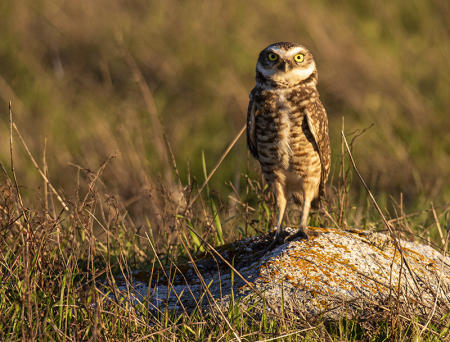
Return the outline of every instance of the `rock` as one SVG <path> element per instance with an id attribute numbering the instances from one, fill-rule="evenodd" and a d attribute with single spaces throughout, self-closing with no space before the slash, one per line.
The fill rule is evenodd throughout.
<path id="1" fill-rule="evenodd" d="M 195 261 L 196 267 L 189 263 L 180 267 L 178 273 L 173 266 L 170 272 L 170 285 L 164 275 L 170 270 L 161 271 L 149 282 L 149 272 L 134 272 L 134 290 L 130 295 L 136 300 L 147 298 L 151 306 L 190 311 L 197 307 L 225 307 L 230 303 L 231 295 L 241 306 L 262 305 L 264 299 L 272 311 L 289 310 L 305 317 L 319 316 L 329 318 L 359 315 L 369 308 L 383 309 L 390 302 L 395 301 L 399 309 L 427 317 L 433 309 L 436 316 L 441 317 L 449 311 L 450 285 L 450 259 L 429 246 L 403 240 L 399 240 L 404 258 L 386 234 L 319 228 L 310 228 L 320 234 L 309 240 L 299 240 L 288 242 L 266 252 L 273 235 L 267 235 L 240 241 L 219 249 L 220 254 L 240 273 L 230 272 L 230 267 L 216 255 L 203 256 Z M 204 292 L 205 283 L 208 287 L 209 293 Z"/>

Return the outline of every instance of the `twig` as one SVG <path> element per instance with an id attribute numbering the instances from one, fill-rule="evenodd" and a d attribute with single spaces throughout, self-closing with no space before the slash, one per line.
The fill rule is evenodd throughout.
<path id="1" fill-rule="evenodd" d="M 417 322 L 415 318 L 414 320 L 406 316 L 399 313 L 398 312 L 398 317 L 405 319 L 411 323 L 416 325 L 420 327 L 423 327 L 423 325 Z M 390 312 L 393 311 L 389 308 L 377 302 L 373 301 L 369 299 L 366 299 L 368 302 L 386 311 Z M 438 333 L 426 327 L 425 329 L 429 332 L 438 337 L 440 337 L 442 336 Z"/>
<path id="2" fill-rule="evenodd" d="M 43 171 L 46 176 L 48 175 L 48 169 L 46 160 L 47 142 L 47 137 L 44 137 L 44 146 L 42 159 Z M 44 206 L 46 214 L 44 215 L 49 215 L 49 211 L 48 194 L 48 185 L 46 181 L 44 181 L 43 189 L 44 195 Z"/>
<path id="3" fill-rule="evenodd" d="M 272 310 L 275 314 L 278 310 L 275 307 L 268 302 L 262 293 L 239 272 L 233 265 L 229 262 L 210 244 L 199 234 L 193 229 L 188 225 L 187 228 L 196 235 L 201 242 L 211 251 L 215 254 L 240 278 L 244 281 L 244 283 L 248 286 L 253 290 L 255 294 L 259 296 L 261 300 L 263 300 Z"/>
<path id="4" fill-rule="evenodd" d="M 9 121 L 10 141 L 10 163 L 11 171 L 13 178 L 14 185 L 16 189 L 17 195 L 17 197 L 22 208 L 23 209 L 24 208 L 18 185 L 14 167 L 13 148 L 13 138 L 12 129 L 14 125 L 13 121 L 11 100 L 10 102 L 9 100 Z"/>
<path id="5" fill-rule="evenodd" d="M 209 285 L 207 285 L 199 269 L 198 269 L 196 264 L 183 239 L 179 239 L 182 244 L 186 252 L 197 275 L 201 282 L 204 289 L 208 294 L 219 313 L 232 332 L 235 337 L 237 341 L 241 342 L 242 341 L 238 333 L 231 324 L 220 308 L 215 299 L 213 295 L 209 289 Z"/>
<path id="6" fill-rule="evenodd" d="M 440 236 L 442 244 L 443 246 L 445 243 L 445 239 L 440 225 L 434 206 L 432 201 L 431 204 L 431 208 L 434 219 L 438 230 L 438 232 Z"/>
<path id="7" fill-rule="evenodd" d="M 90 183 L 88 189 L 82 202 L 80 208 L 84 208 L 91 193 L 92 192 L 97 181 L 103 172 L 107 165 L 112 159 L 116 157 L 115 155 L 109 155 L 107 158 L 97 170 L 97 171 Z"/>
<path id="8" fill-rule="evenodd" d="M 191 207 L 195 202 L 211 178 L 217 170 L 225 158 L 245 131 L 246 127 L 246 125 L 244 125 L 239 132 L 228 146 L 218 161 L 205 180 L 201 186 L 197 194 L 191 199 L 186 208 L 186 211 L 191 208 Z"/>
<path id="9" fill-rule="evenodd" d="M 423 327 L 419 335 L 420 336 L 422 335 L 427 328 L 430 323 L 435 312 L 439 295 L 439 292 L 442 279 L 443 275 L 444 275 L 443 268 L 444 261 L 446 257 L 446 253 L 449 237 L 449 233 L 447 230 L 446 238 L 444 242 L 444 248 L 443 257 L 441 261 L 441 267 L 440 271 L 441 271 L 436 292 L 436 295 L 433 307 L 428 319 L 426 323 Z"/>
<path id="10" fill-rule="evenodd" d="M 336 222 L 328 211 L 324 206 L 322 209 L 324 214 L 325 214 L 336 227 L 341 228 L 341 226 L 337 223 L 339 222 Z"/>
<path id="11" fill-rule="evenodd" d="M 188 316 L 187 311 L 181 299 L 181 297 L 177 292 L 174 287 L 172 282 L 171 281 L 169 276 L 165 270 L 163 265 L 160 259 L 154 246 L 152 241 L 146 231 L 145 233 L 146 237 L 148 241 L 159 264 L 162 271 L 168 282 L 168 284 L 175 295 L 183 310 L 186 315 Z M 191 291 L 189 289 L 194 299 L 195 301 L 195 298 Z M 168 290 L 168 294 L 169 296 L 169 292 Z"/>
<path id="12" fill-rule="evenodd" d="M 261 340 L 256 341 L 259 342 L 265 342 L 274 341 L 288 337 L 293 335 L 297 335 L 301 333 L 315 329 L 317 329 L 318 326 L 313 326 L 306 328 L 287 333 L 272 338 Z"/>
<path id="13" fill-rule="evenodd" d="M 347 175 L 345 171 L 345 152 L 343 140 L 341 138 L 341 158 L 339 174 L 338 185 L 339 210 L 338 224 L 336 224 L 336 227 L 342 228 L 344 217 L 344 203 L 346 195 L 347 183 Z M 342 118 L 342 131 L 344 131 L 344 115 Z"/>
<path id="14" fill-rule="evenodd" d="M 377 203 L 372 193 L 365 182 L 357 168 L 348 144 L 343 131 L 340 132 L 343 138 L 345 146 L 349 155 L 352 165 L 355 171 L 368 194 L 376 209 L 382 219 L 384 224 L 388 230 L 392 238 L 395 247 L 400 253 L 401 257 L 405 264 L 412 278 L 420 297 L 423 303 L 422 292 L 417 282 L 416 277 L 412 271 L 409 264 L 406 259 L 400 244 L 391 226 L 385 217 L 383 213 Z"/>
<path id="15" fill-rule="evenodd" d="M 124 45 L 122 45 L 122 52 L 134 78 L 138 85 L 151 121 L 153 141 L 160 160 L 163 164 L 165 172 L 164 175 L 166 181 L 171 188 L 175 187 L 172 177 L 169 171 L 170 169 L 169 153 L 164 141 L 164 132 L 163 127 L 159 118 L 158 112 L 153 94 L 142 73 L 136 61 L 132 55 Z"/>
<path id="16" fill-rule="evenodd" d="M 40 168 L 30 151 L 25 141 L 17 127 L 13 121 L 12 123 L 11 108 L 11 104 L 10 107 L 10 121 L 11 119 L 10 125 L 14 128 L 28 155 L 34 166 L 55 195 L 66 211 L 70 211 L 67 205 L 59 194 L 50 182 L 43 171 Z M 12 144 L 12 134 L 10 143 Z M 12 150 L 11 148 L 11 152 L 12 154 Z M 15 180 L 15 176 L 14 174 L 14 178 Z M 12 167 L 13 169 L 13 164 Z"/>

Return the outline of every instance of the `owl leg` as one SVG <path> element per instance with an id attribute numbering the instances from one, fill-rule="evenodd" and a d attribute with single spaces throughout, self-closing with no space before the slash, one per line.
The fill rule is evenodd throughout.
<path id="1" fill-rule="evenodd" d="M 307 238 L 310 236 L 310 232 L 309 232 L 307 227 L 311 205 L 312 199 L 313 201 L 314 191 L 307 191 L 311 189 L 306 188 L 303 192 L 303 197 L 302 210 L 300 222 L 300 226 L 298 230 L 286 238 L 287 241 L 293 240 L 293 239 L 301 237 L 302 238 Z"/>
<path id="2" fill-rule="evenodd" d="M 309 214 L 311 206 L 311 204 L 314 198 L 317 194 L 317 191 L 313 191 L 315 190 L 313 189 L 318 187 L 309 187 L 304 190 L 304 200 L 302 208 L 302 212 L 301 216 L 300 227 L 299 231 L 295 234 L 294 233 L 295 237 L 299 237 L 302 236 L 307 238 L 319 235 L 315 232 L 309 230 L 307 226 L 309 218 Z"/>
<path id="3" fill-rule="evenodd" d="M 279 237 L 281 231 L 281 227 L 286 207 L 287 201 L 285 194 L 285 192 L 281 183 L 277 181 L 274 185 L 274 190 L 277 202 L 278 208 L 279 209 L 276 227 L 276 233 L 273 241 L 277 241 Z"/>
<path id="4" fill-rule="evenodd" d="M 301 218 L 300 223 L 300 227 L 305 235 L 309 234 L 308 233 L 307 224 L 308 223 L 310 207 L 311 207 L 312 196 L 308 196 L 306 192 L 305 191 L 304 201 L 303 201 Z"/>

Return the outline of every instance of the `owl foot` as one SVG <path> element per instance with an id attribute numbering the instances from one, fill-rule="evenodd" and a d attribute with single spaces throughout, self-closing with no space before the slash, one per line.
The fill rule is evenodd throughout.
<path id="1" fill-rule="evenodd" d="M 284 229 L 280 228 L 281 229 L 276 230 L 272 240 L 270 244 L 268 245 L 266 250 L 268 251 L 272 249 L 277 245 L 284 243 L 285 239 L 290 235 L 290 233 Z"/>
<path id="2" fill-rule="evenodd" d="M 315 231 L 312 231 L 306 228 L 298 227 L 300 228 L 296 231 L 292 232 L 292 233 L 285 237 L 284 242 L 288 242 L 292 241 L 296 239 L 303 239 L 308 240 L 314 237 L 320 236 L 319 235 L 319 233 Z"/>
<path id="3" fill-rule="evenodd" d="M 318 231 L 312 231 L 306 228 L 299 228 L 295 230 L 293 228 L 281 229 L 276 231 L 274 235 L 273 239 L 267 247 L 266 251 L 272 250 L 275 246 L 290 242 L 297 239 L 304 240 L 308 240 L 319 235 Z"/>

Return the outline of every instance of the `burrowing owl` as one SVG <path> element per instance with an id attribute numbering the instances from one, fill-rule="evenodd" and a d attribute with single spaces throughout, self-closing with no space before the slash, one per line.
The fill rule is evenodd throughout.
<path id="1" fill-rule="evenodd" d="M 250 99 L 247 117 L 247 142 L 250 152 L 259 162 L 266 181 L 271 187 L 275 194 L 279 211 L 277 222 L 275 239 L 278 239 L 288 198 L 292 196 L 302 204 L 300 228 L 295 235 L 307 234 L 307 224 L 311 204 L 315 205 L 324 191 L 324 185 L 328 177 L 330 165 L 330 148 L 328 132 L 328 122 L 325 109 L 320 100 L 317 88 L 318 76 L 315 62 L 311 53 L 304 46 L 288 42 L 279 42 L 266 47 L 259 55 L 256 70 L 256 85 L 250 93 Z"/>

